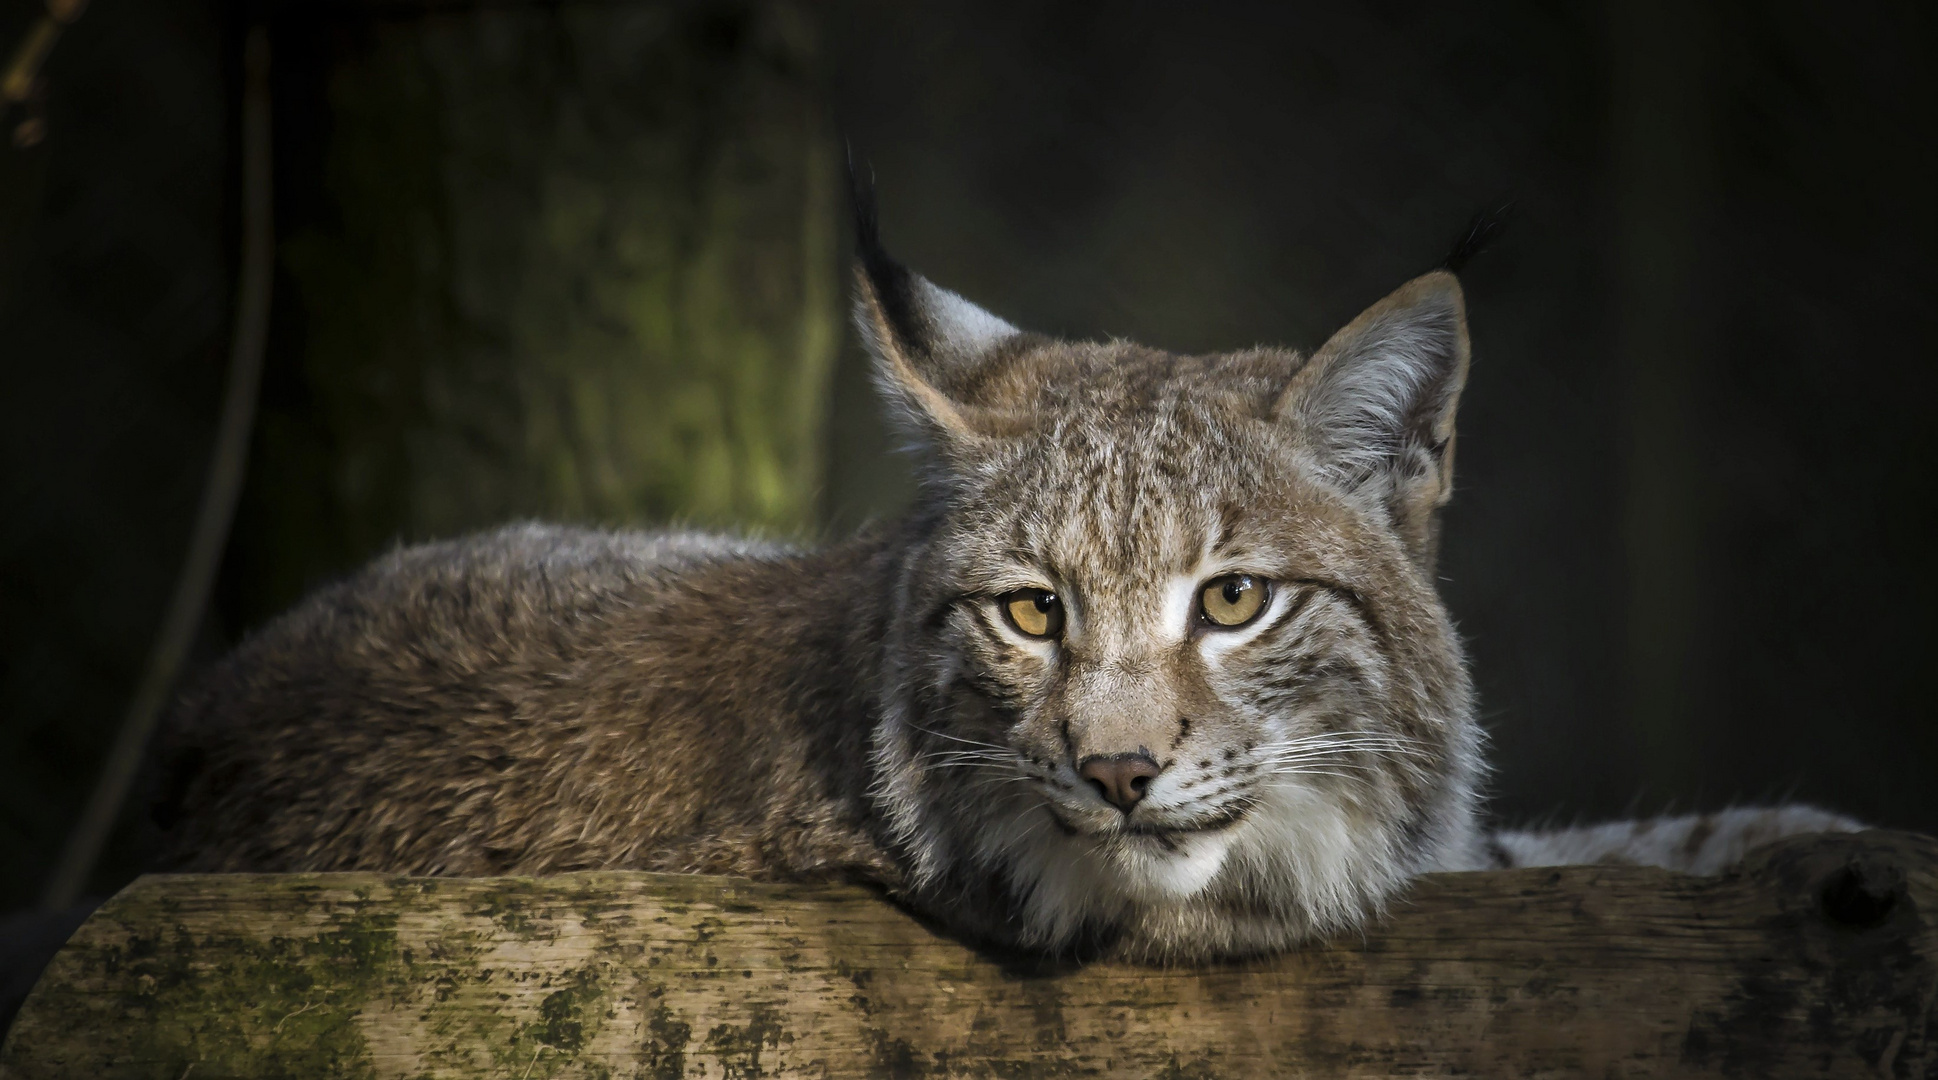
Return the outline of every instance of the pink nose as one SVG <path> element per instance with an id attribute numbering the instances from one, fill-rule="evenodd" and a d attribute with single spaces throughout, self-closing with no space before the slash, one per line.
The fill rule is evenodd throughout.
<path id="1" fill-rule="evenodd" d="M 1099 755 L 1088 757 L 1078 766 L 1079 775 L 1093 786 L 1104 799 L 1127 814 L 1145 795 L 1151 781 L 1161 773 L 1161 766 L 1146 753 L 1105 756 Z"/>

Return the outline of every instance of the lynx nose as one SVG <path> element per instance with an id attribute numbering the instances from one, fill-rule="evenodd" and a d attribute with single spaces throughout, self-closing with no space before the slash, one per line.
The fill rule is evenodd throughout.
<path id="1" fill-rule="evenodd" d="M 1086 758 L 1078 767 L 1079 775 L 1097 789 L 1104 799 L 1127 815 L 1145 795 L 1150 783 L 1161 771 L 1161 766 L 1146 753 L 1097 755 Z"/>

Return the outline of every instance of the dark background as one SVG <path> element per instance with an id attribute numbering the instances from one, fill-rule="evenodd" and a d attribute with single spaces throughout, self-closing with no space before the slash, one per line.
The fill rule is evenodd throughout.
<path id="1" fill-rule="evenodd" d="M 1439 257 L 1474 210 L 1514 200 L 1512 230 L 1466 274 L 1475 351 L 1441 570 L 1445 595 L 1469 642 L 1494 747 L 1496 811 L 1522 822 L 1805 798 L 1889 826 L 1938 831 L 1938 727 L 1930 687 L 1938 443 L 1932 436 L 1938 235 L 1933 14 L 1922 4 L 1132 4 L 292 3 L 247 9 L 210 0 L 95 0 L 46 66 L 44 142 L 0 151 L 0 909 L 32 903 L 72 823 L 147 652 L 181 561 L 220 401 L 235 267 L 240 41 L 250 20 L 266 21 L 274 44 L 279 276 L 252 469 L 196 658 L 205 661 L 303 591 L 389 545 L 529 515 L 640 525 L 675 519 L 817 537 L 893 511 L 908 490 L 906 463 L 889 453 L 852 340 L 840 344 L 838 159 L 844 135 L 879 175 L 888 244 L 931 278 L 1034 330 L 1206 351 L 1269 342 L 1308 346 Z M 580 392 L 623 398 L 597 455 L 554 430 Z M 112 890 L 140 864 L 138 833 L 124 828 L 92 885 Z M 0 0 L 0 48 L 11 49 L 38 5 Z M 669 289 L 692 331 L 665 337 L 652 304 Z"/>

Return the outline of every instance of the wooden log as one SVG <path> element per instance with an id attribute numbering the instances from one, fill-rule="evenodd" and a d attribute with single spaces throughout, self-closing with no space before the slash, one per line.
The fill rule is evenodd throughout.
<path id="1" fill-rule="evenodd" d="M 864 889 L 631 873 L 582 873 L 550 879 L 402 879 L 360 874 L 143 878 L 112 900 L 75 935 L 31 996 L 0 1058 L 0 1077 L 288 1077 L 1223 1076 L 1472 1074 L 1486 1076 L 1931 1076 L 1938 1067 L 1931 1020 L 1938 995 L 1938 841 L 1899 832 L 1794 838 L 1762 850 L 1726 877 L 1698 878 L 1645 868 L 1599 866 L 1427 877 L 1375 927 L 1289 955 L 1201 968 L 1059 967 L 986 956 L 946 939 Z"/>

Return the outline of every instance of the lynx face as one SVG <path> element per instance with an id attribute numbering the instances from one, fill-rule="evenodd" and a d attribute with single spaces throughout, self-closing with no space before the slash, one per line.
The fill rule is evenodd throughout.
<path id="1" fill-rule="evenodd" d="M 1431 583 L 1435 512 L 1448 495 L 1453 408 L 1465 370 L 1466 342 L 1457 283 L 1445 272 L 1416 280 L 1357 320 L 1310 360 L 1272 349 L 1201 358 L 1122 344 L 1067 344 L 1025 334 L 898 267 L 875 250 L 864 263 L 860 317 L 878 356 L 882 384 L 934 457 L 924 485 L 926 534 L 905 567 L 891 657 L 894 697 L 876 738 L 877 792 L 916 868 L 918 885 L 944 891 L 992 881 L 1015 905 L 1023 944 L 1054 949 L 1103 934 L 1123 952 L 1154 958 L 1271 948 L 1361 917 L 1414 872 L 1470 863 L 1480 742 L 1458 645 Z"/>

